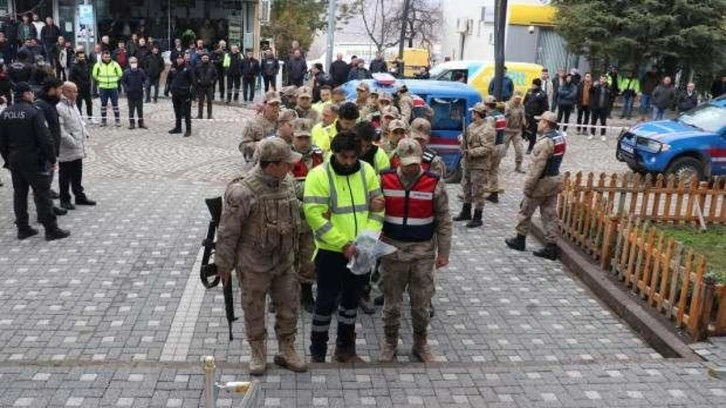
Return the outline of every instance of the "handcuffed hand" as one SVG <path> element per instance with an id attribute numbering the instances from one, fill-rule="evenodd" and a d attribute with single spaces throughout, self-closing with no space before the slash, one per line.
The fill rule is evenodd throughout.
<path id="1" fill-rule="evenodd" d="M 372 198 L 370 202 L 370 210 L 373 212 L 379 212 L 384 210 L 385 208 L 385 199 L 382 195 L 378 197 Z"/>

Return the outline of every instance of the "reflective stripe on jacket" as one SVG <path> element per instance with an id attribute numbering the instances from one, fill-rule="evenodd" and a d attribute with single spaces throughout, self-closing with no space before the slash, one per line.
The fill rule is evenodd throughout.
<path id="1" fill-rule="evenodd" d="M 383 212 L 370 212 L 369 205 L 370 200 L 382 195 L 380 184 L 377 174 L 369 164 L 359 161 L 361 170 L 349 175 L 337 175 L 329 162 L 314 168 L 309 172 L 305 183 L 303 206 L 305 217 L 314 234 L 317 248 L 338 252 L 342 252 L 345 245 L 354 242 L 357 236 L 364 230 L 380 232 L 382 228 Z"/>
<path id="2" fill-rule="evenodd" d="M 120 80 L 123 74 L 121 67 L 116 61 L 111 60 L 108 64 L 100 61 L 95 64 L 93 70 L 93 78 L 98 83 L 98 87 L 102 89 L 117 89 Z"/>
<path id="3" fill-rule="evenodd" d="M 435 221 L 434 194 L 439 178 L 431 172 L 423 172 L 411 188 L 407 190 L 400 181 L 397 170 L 390 170 L 382 173 L 381 180 L 382 189 L 385 199 L 385 214 L 383 228 L 383 234 L 387 237 L 398 241 L 411 242 L 420 242 L 427 241 L 433 238 L 435 231 Z"/>

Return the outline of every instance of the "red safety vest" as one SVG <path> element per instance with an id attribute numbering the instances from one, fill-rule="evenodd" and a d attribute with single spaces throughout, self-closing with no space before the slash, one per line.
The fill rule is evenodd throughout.
<path id="1" fill-rule="evenodd" d="M 438 176 L 427 171 L 423 172 L 419 178 L 410 190 L 406 190 L 401 183 L 396 170 L 391 169 L 381 173 L 381 184 L 385 200 L 385 215 L 383 227 L 383 234 L 392 239 L 405 242 L 420 242 L 432 239 L 435 231 L 434 193 L 439 180 Z"/>
<path id="2" fill-rule="evenodd" d="M 295 164 L 291 172 L 296 179 L 303 179 L 308 175 L 309 170 L 323 163 L 324 161 L 324 155 L 322 151 L 318 148 L 314 148 L 311 156 L 312 160 L 312 166 L 310 169 L 306 166 L 304 158 Z"/>

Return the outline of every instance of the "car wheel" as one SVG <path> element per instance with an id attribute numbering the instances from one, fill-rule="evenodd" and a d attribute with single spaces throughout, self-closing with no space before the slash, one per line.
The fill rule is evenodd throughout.
<path id="1" fill-rule="evenodd" d="M 704 171 L 702 163 L 698 159 L 691 157 L 681 157 L 671 163 L 666 171 L 666 175 L 673 174 L 677 180 L 685 180 L 687 185 L 695 174 L 698 180 L 704 180 Z"/>
<path id="2" fill-rule="evenodd" d="M 445 182 L 453 184 L 457 183 L 461 183 L 460 182 L 462 178 L 462 173 L 461 164 L 460 161 L 457 165 L 455 169 L 447 169 L 447 174 L 445 178 Z"/>

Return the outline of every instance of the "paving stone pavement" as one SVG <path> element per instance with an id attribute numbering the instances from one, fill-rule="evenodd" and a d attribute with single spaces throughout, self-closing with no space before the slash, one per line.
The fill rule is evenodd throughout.
<path id="1" fill-rule="evenodd" d="M 208 218 L 202 199 L 222 193 L 225 183 L 244 167 L 236 147 L 251 110 L 215 105 L 215 121 L 195 121 L 192 138 L 167 135 L 171 113 L 167 102 L 147 106 L 149 131 L 93 127 L 84 180 L 87 191 L 100 205 L 80 208 L 59 220 L 74 233 L 69 239 L 48 243 L 38 238 L 17 242 L 13 226 L 11 188 L 0 189 L 0 406 L 58 407 L 63 406 L 200 407 L 203 381 L 199 360 L 204 355 L 216 356 L 222 380 L 247 379 L 245 365 L 250 355 L 241 318 L 235 326 L 235 341 L 228 342 L 221 289 L 199 291 L 196 265 Z M 705 363 L 663 358 L 607 309 L 558 263 L 507 250 L 502 240 L 513 233 L 514 217 L 520 198 L 521 176 L 513 172 L 512 151 L 503 163 L 502 184 L 506 191 L 500 204 L 484 207 L 484 228 L 471 231 L 457 223 L 451 265 L 437 273 L 436 317 L 432 320 L 430 341 L 440 360 L 429 367 L 410 361 L 411 332 L 409 315 L 405 315 L 397 363 L 384 365 L 375 363 L 382 334 L 380 311 L 373 316 L 359 315 L 358 351 L 371 365 L 353 368 L 329 364 L 317 365 L 307 374 L 293 374 L 270 366 L 254 406 L 306 407 L 409 406 L 505 407 L 718 406 L 726 396 L 726 383 L 706 376 Z M 604 142 L 573 135 L 564 167 L 571 170 L 618 172 L 627 170 L 614 159 L 614 135 Z M 307 354 L 311 315 L 301 313 L 296 347 Z M 218 406 L 239 406 L 241 399 L 222 394 Z M 450 186 L 452 211 L 458 210 L 457 186 Z M 708 343 L 700 347 L 715 355 L 722 349 Z M 277 349 L 274 341 L 270 342 L 269 355 Z"/>

